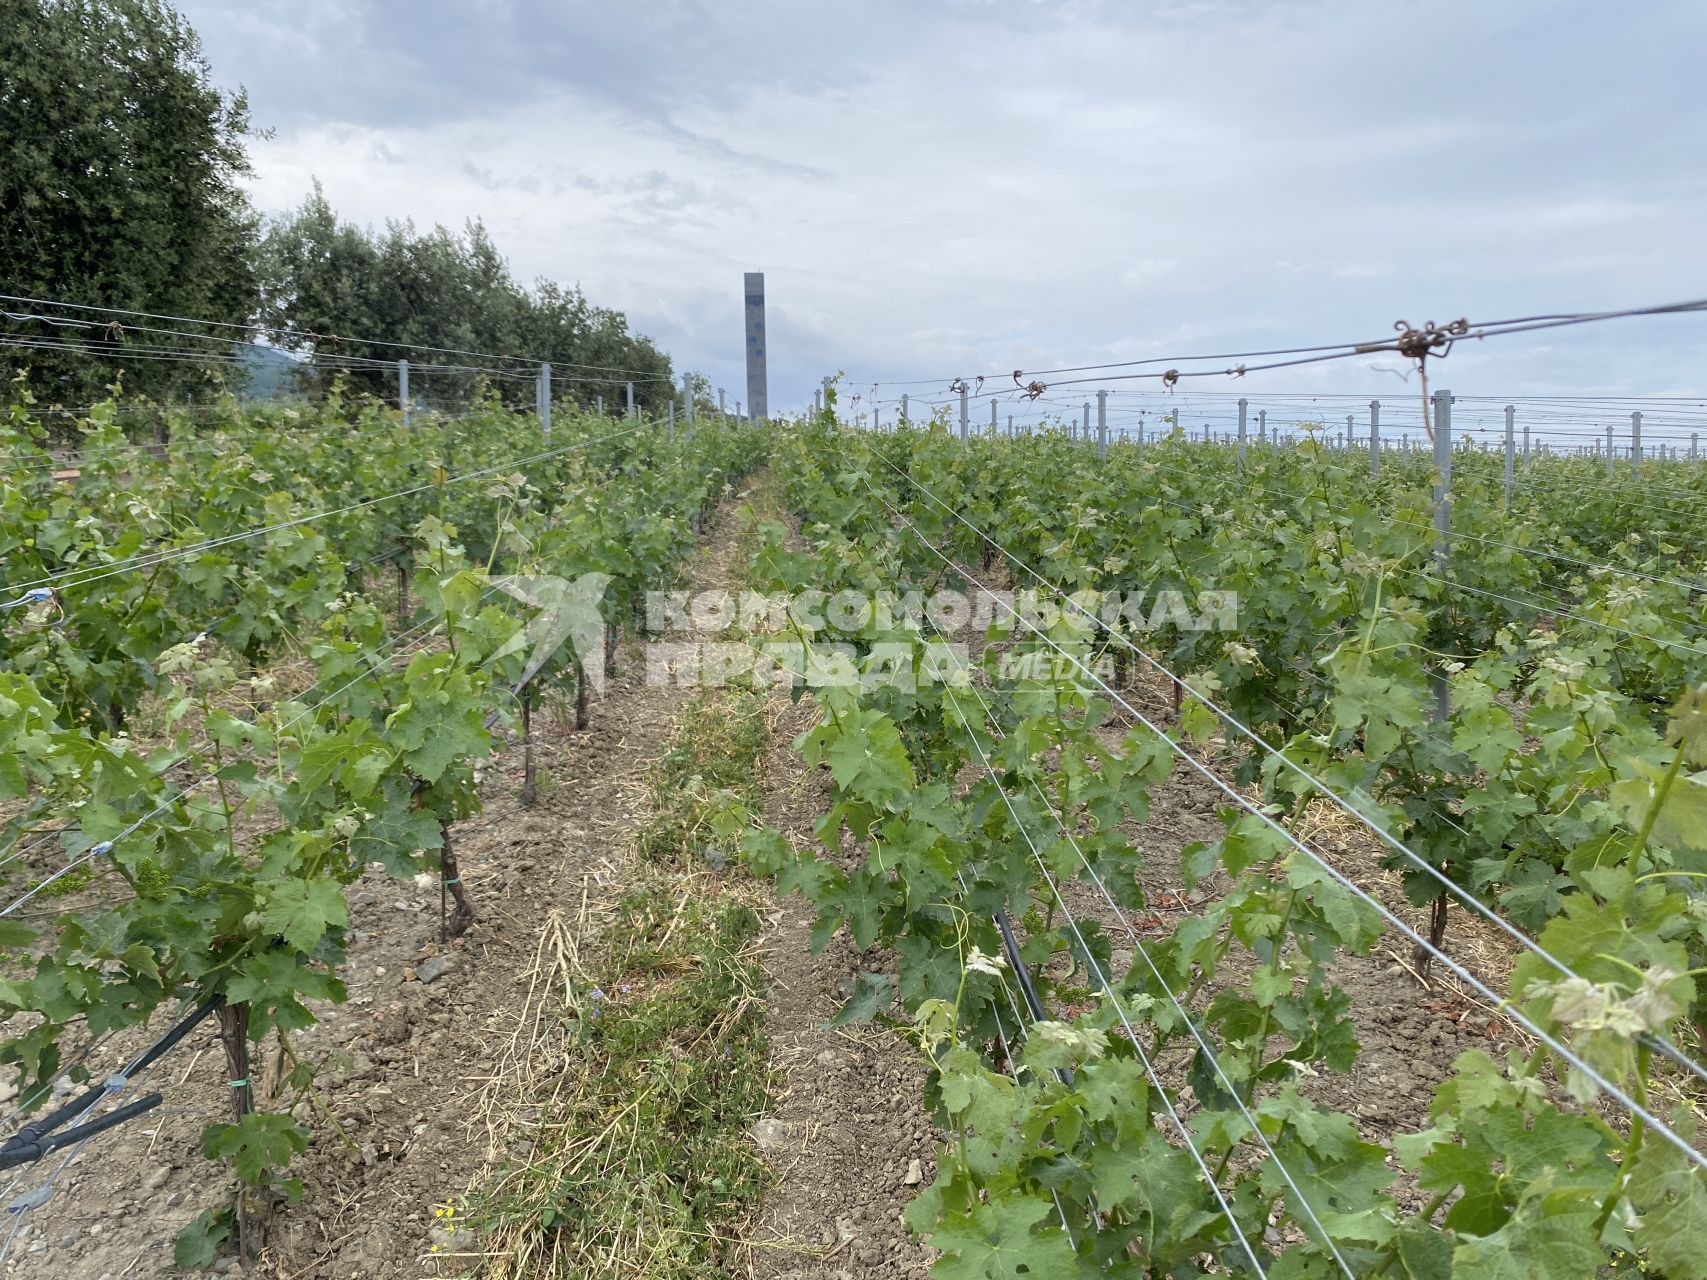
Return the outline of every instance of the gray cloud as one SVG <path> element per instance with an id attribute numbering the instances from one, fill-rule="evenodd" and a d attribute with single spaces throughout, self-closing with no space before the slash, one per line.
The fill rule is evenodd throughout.
<path id="1" fill-rule="evenodd" d="M 576 280 L 732 390 L 740 383 L 740 271 L 768 271 L 775 404 L 798 403 L 825 372 L 908 378 L 1376 337 L 1394 322 L 1668 300 L 1707 292 L 1707 256 L 1699 232 L 1707 206 L 1707 111 L 1694 62 L 1707 34 L 1707 8 L 1677 0 L 1616 8 L 1577 0 L 1441 1 L 1425 14 L 1345 1 L 1159 3 L 870 0 L 858 5 L 666 3 L 625 7 L 523 0 L 457 1 L 183 0 L 221 80 L 248 84 L 257 121 L 279 131 L 255 147 L 257 200 L 270 209 L 294 204 L 316 175 L 341 211 L 365 221 L 486 219 L 520 275 Z M 1705 365 L 1707 322 L 1689 318 L 1458 349 L 1448 367 L 1457 389 L 1671 391 Z M 1409 395 L 1389 373 L 1352 363 L 1246 380 L 1246 387 Z"/>

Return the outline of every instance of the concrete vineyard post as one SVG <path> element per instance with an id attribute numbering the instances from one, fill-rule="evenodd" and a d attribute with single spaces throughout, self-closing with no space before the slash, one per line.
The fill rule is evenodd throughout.
<path id="1" fill-rule="evenodd" d="M 1452 394 L 1443 390 L 1433 394 L 1435 480 L 1433 492 L 1435 538 L 1434 547 L 1434 561 L 1437 574 L 1444 582 L 1448 577 L 1450 553 L 1451 517 L 1452 436 L 1451 412 Z M 1444 722 L 1450 715 L 1450 687 L 1444 674 L 1432 667 L 1428 679 L 1435 695 L 1437 718 Z"/>
<path id="2" fill-rule="evenodd" d="M 989 434 L 992 439 L 996 438 L 998 434 L 998 405 L 993 398 L 990 407 L 990 430 Z"/>
<path id="3" fill-rule="evenodd" d="M 1607 478 L 1612 478 L 1614 471 L 1614 434 L 1613 427 L 1609 424 L 1606 429 L 1606 458 L 1605 469 Z"/>
<path id="4" fill-rule="evenodd" d="M 899 417 L 900 423 L 903 427 L 908 424 L 908 406 L 909 398 L 908 394 L 904 393 L 900 396 L 899 411 Z"/>
<path id="5" fill-rule="evenodd" d="M 695 420 L 695 408 L 693 387 L 691 374 L 683 373 L 683 393 L 684 411 L 686 422 L 691 425 Z"/>
<path id="6" fill-rule="evenodd" d="M 1641 467 L 1643 450 L 1641 433 L 1642 423 L 1642 414 L 1639 410 L 1631 413 L 1632 429 L 1632 470 L 1633 476 L 1639 476 Z"/>
<path id="7" fill-rule="evenodd" d="M 626 404 L 626 417 L 631 419 L 636 416 L 635 403 L 634 383 L 630 381 L 625 384 Z"/>
<path id="8" fill-rule="evenodd" d="M 398 376 L 398 400 L 404 426 L 408 427 L 410 423 L 411 411 L 409 385 L 409 366 L 407 360 L 399 360 L 397 364 Z"/>
<path id="9" fill-rule="evenodd" d="M 1380 404 L 1379 400 L 1372 400 L 1369 407 L 1370 411 L 1370 475 L 1372 479 L 1379 478 L 1381 448 L 1379 428 L 1379 420 Z"/>
<path id="10" fill-rule="evenodd" d="M 1106 460 L 1108 443 L 1107 410 L 1107 390 L 1099 390 L 1097 394 L 1097 440 L 1099 461 Z"/>
<path id="11" fill-rule="evenodd" d="M 543 437 L 547 442 L 551 439 L 552 418 L 551 365 L 547 363 L 541 365 L 538 384 L 539 407 L 538 414 Z"/>
<path id="12" fill-rule="evenodd" d="M 1515 406 L 1508 405 L 1505 410 L 1504 463 L 1503 477 L 1504 497 L 1505 504 L 1509 507 L 1512 501 L 1513 487 L 1513 475 L 1515 448 L 1515 432 L 1514 428 Z"/>
<path id="13" fill-rule="evenodd" d="M 963 381 L 959 393 L 959 423 L 960 441 L 963 447 L 968 445 L 970 434 L 969 411 L 969 390 Z"/>
<path id="14" fill-rule="evenodd" d="M 1237 436 L 1238 440 L 1237 457 L 1237 470 L 1241 475 L 1244 467 L 1248 400 L 1242 397 L 1237 401 Z"/>

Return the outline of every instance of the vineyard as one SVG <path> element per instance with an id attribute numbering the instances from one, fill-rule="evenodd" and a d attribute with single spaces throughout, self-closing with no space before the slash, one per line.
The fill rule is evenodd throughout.
<path id="1" fill-rule="evenodd" d="M 1508 482 L 1499 454 L 1450 448 L 1450 395 L 1433 405 L 1443 449 L 1369 454 L 1303 438 L 1219 443 L 1174 429 L 1095 447 L 1073 425 L 958 439 L 946 415 L 873 425 L 828 403 L 798 422 L 519 413 L 490 398 L 462 412 L 412 414 L 334 388 L 316 404 L 166 410 L 153 438 L 124 429 L 137 407 L 111 399 L 67 426 L 15 388 L 0 433 L 0 872 L 8 1128 L 6 1249 L 75 1158 L 164 1105 L 157 1064 L 199 1040 L 217 1044 L 230 1103 L 198 1141 L 236 1188 L 177 1235 L 177 1268 L 254 1255 L 267 1221 L 304 1195 L 292 1162 L 344 1137 L 300 1040 L 346 998 L 356 881 L 376 873 L 433 893 L 440 946 L 468 934 L 489 908 L 462 877 L 457 847 L 492 798 L 494 759 L 520 754 L 522 806 L 553 783 L 535 772 L 535 713 L 549 702 L 582 729 L 605 712 L 595 694 L 660 628 L 648 602 L 683 585 L 713 519 L 739 522 L 738 584 L 757 594 L 847 605 L 715 628 L 753 657 L 659 749 L 640 857 L 692 867 L 689 897 L 629 893 L 581 972 L 574 1033 L 545 1047 L 567 1137 L 506 1161 L 471 1221 L 487 1238 L 441 1274 L 584 1274 L 634 1237 L 635 1274 L 734 1274 L 739 1253 L 606 1199 L 611 1177 L 681 1184 L 660 1201 L 738 1231 L 768 1175 L 718 1138 L 683 1139 L 606 1177 L 584 1162 L 657 1088 L 624 1095 L 625 1072 L 671 1063 L 681 1125 L 701 1092 L 739 1094 L 743 1125 L 767 1105 L 763 1080 L 694 1056 L 702 1040 L 762 1060 L 751 940 L 770 891 L 809 903 L 811 944 L 855 957 L 835 1022 L 901 1042 L 926 1070 L 923 1104 L 945 1137 L 905 1216 L 945 1277 L 1707 1277 L 1707 1161 L 1695 1133 L 1707 1089 L 1699 976 L 1707 962 L 1707 571 L 1696 543 L 1707 472 L 1692 462 L 1608 478 L 1602 459 L 1536 455 Z M 766 699 L 806 717 L 787 767 L 821 783 L 804 826 L 785 830 L 765 805 Z M 670 977 L 652 1005 L 617 1008 L 637 966 Z M 716 964 L 680 936 L 699 927 L 733 948 Z M 530 1036 L 554 1016 L 551 998 L 529 994 Z M 539 943 L 574 950 L 554 915 Z"/>
<path id="2" fill-rule="evenodd" d="M 535 418 L 490 407 L 406 426 L 382 406 L 327 400 L 311 412 L 288 408 L 173 424 L 165 444 L 133 445 L 114 424 L 116 404 L 99 405 L 81 425 L 71 465 L 20 395 L 10 406 L 1 444 L 7 460 L 0 528 L 6 571 L 0 710 L 7 903 L 0 917 L 10 962 L 0 1007 L 19 1015 L 0 1055 L 19 1072 L 4 1163 L 16 1169 L 42 1159 L 57 1176 L 94 1136 L 160 1104 L 160 1095 L 106 1105 L 202 1021 L 216 1019 L 230 1083 L 230 1118 L 203 1131 L 204 1154 L 231 1163 L 242 1188 L 228 1208 L 205 1213 L 178 1239 L 179 1264 L 210 1263 L 221 1240 L 243 1240 L 249 1214 L 274 1195 L 299 1195 L 287 1169 L 308 1134 L 288 1113 L 257 1108 L 251 1047 L 274 1035 L 285 1052 L 295 1097 L 312 1088 L 313 1069 L 289 1055 L 290 1039 L 346 994 L 340 976 L 350 921 L 344 887 L 376 863 L 403 882 L 429 873 L 438 884 L 441 942 L 464 931 L 482 909 L 461 884 L 450 826 L 480 809 L 479 771 L 501 733 L 527 724 L 540 692 L 565 688 L 581 722 L 620 636 L 638 624 L 644 592 L 669 586 L 725 484 L 754 467 L 763 446 L 753 431 L 715 421 L 678 434 L 640 421 L 560 416 L 548 441 Z M 87 1074 L 88 1055 L 160 1010 L 173 1010 L 164 1033 L 121 1070 L 68 1095 L 52 1086 Z M 597 648 L 563 629 L 532 633 L 526 624 L 589 574 L 604 588 L 590 597 Z M 29 1201 L 12 1207 L 15 1235 Z"/>
<path id="3" fill-rule="evenodd" d="M 805 546 L 774 524 L 755 568 L 782 589 L 929 591 L 945 582 L 996 601 L 992 624 L 963 660 L 929 645 L 929 617 L 867 615 L 865 625 L 797 632 L 803 673 L 831 670 L 852 644 L 858 679 L 820 679 L 821 720 L 800 745 L 835 781 L 816 852 L 749 835 L 748 862 L 815 902 L 821 929 L 894 954 L 895 971 L 868 974 L 858 998 L 871 1013 L 896 996 L 932 1071 L 931 1100 L 950 1130 L 937 1177 L 908 1215 L 942 1253 L 938 1275 L 1584 1276 L 1602 1274 L 1702 1275 L 1707 1215 L 1694 1117 L 1701 1097 L 1699 974 L 1707 919 L 1696 885 L 1707 870 L 1707 650 L 1693 519 L 1706 492 L 1696 469 L 1654 486 L 1582 484 L 1587 463 L 1548 460 L 1508 507 L 1494 457 L 1401 458 L 1380 466 L 1313 444 L 1249 452 L 1172 437 L 1098 453 L 1055 432 L 1017 439 L 956 442 L 945 421 L 856 438 L 827 415 L 777 449 Z M 1467 1047 L 1408 1132 L 1372 1132 L 1315 1098 L 1362 1069 L 1357 1011 L 1340 983 L 1350 959 L 1398 945 L 1390 991 L 1433 981 L 1511 1024 L 1506 1053 Z M 1196 771 L 1217 795 L 1220 833 L 1180 851 L 1181 918 L 1169 928 L 1146 897 L 1151 795 L 1176 771 Z M 1194 601 L 1210 588 L 1237 596 L 1237 626 L 1203 628 L 1173 608 L 1109 613 L 1079 603 L 1086 591 Z M 1371 893 L 1321 838 L 1331 828 L 1360 833 L 1402 895 Z M 1491 975 L 1454 956 L 1454 916 L 1488 928 L 1512 960 Z M 919 655 L 918 679 L 863 678 L 896 641 Z"/>

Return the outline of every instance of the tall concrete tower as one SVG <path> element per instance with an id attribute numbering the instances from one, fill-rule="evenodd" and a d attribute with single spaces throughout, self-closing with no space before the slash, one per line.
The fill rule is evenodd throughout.
<path id="1" fill-rule="evenodd" d="M 744 274 L 747 390 L 747 413 L 751 420 L 758 421 L 768 417 L 768 391 L 767 387 L 764 276 L 762 272 L 748 272 Z"/>

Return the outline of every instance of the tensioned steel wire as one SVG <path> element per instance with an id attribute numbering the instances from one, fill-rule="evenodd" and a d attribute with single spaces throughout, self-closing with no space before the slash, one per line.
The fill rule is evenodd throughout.
<path id="1" fill-rule="evenodd" d="M 1707 650 L 1686 641 L 1658 637 L 1575 612 L 1572 603 L 1525 588 L 1513 588 L 1539 598 L 1524 600 L 1491 592 L 1450 579 L 1438 578 L 1416 568 L 1403 571 L 1415 573 L 1448 589 L 1461 589 L 1503 601 L 1534 612 L 1552 614 L 1627 637 L 1707 656 Z M 1704 590 L 1701 584 L 1649 575 L 1611 565 L 1581 561 L 1536 550 L 1539 556 L 1570 560 L 1586 567 L 1679 586 L 1692 590 Z M 1470 534 L 1448 532 L 1446 538 L 1469 538 L 1527 553 L 1534 550 Z M 1286 502 L 1296 501 L 1299 495 L 1286 493 L 1244 480 L 1243 487 L 1272 495 Z M 1217 518 L 1265 537 L 1279 537 L 1278 531 L 1264 531 L 1234 517 L 1218 514 Z M 1658 617 L 1681 627 L 1694 628 L 1701 626 L 1700 620 L 1679 618 L 1666 613 L 1656 613 Z M 1176 500 L 1155 494 L 1155 499 L 1195 516 L 1200 512 Z M 1187 475 L 1191 473 L 1148 458 L 1146 465 Z M 1389 516 L 1396 523 L 1427 530 L 1433 527 Z"/>
<path id="2" fill-rule="evenodd" d="M 1603 311 L 1564 312 L 1483 322 L 1462 321 L 1441 329 L 1429 323 L 1420 330 L 1396 324 L 1393 332 L 1374 340 L 1145 358 L 1038 369 L 1015 368 L 978 374 L 970 383 L 962 373 L 931 379 L 884 380 L 861 377 L 854 380 L 860 386 L 932 385 L 982 390 L 986 383 L 1009 390 L 1029 379 L 1035 381 L 1061 374 L 1104 373 L 1103 381 L 1159 380 L 1170 386 L 1185 378 L 1241 377 L 1248 373 L 1331 362 L 1375 354 L 1396 354 L 1417 358 L 1414 352 L 1441 358 L 1454 343 L 1631 318 L 1691 314 L 1707 311 L 1707 299 Z M 1190 369 L 1176 366 L 1232 360 L 1240 364 L 1218 369 Z M 1096 383 L 1096 378 L 1071 378 L 1048 383 L 1049 388 Z M 1107 372 L 1155 365 L 1175 366 L 1164 371 L 1140 373 Z M 1243 362 L 1255 359 L 1269 362 L 1252 365 Z M 1283 360 L 1268 360 L 1275 356 L 1295 357 Z"/>
<path id="3" fill-rule="evenodd" d="M 1520 606 L 1533 612 L 1553 614 L 1631 638 L 1645 640 L 1657 646 L 1668 646 L 1707 656 L 1707 651 L 1686 641 L 1658 637 L 1604 620 L 1586 616 L 1573 611 L 1582 602 L 1570 602 L 1527 587 L 1511 588 L 1537 599 L 1524 600 L 1485 591 L 1453 579 L 1436 578 L 1422 572 L 1424 577 L 1450 589 L 1464 589 Z M 1701 584 L 1647 574 L 1611 565 L 1577 559 L 1467 533 L 1447 532 L 1444 536 L 1449 539 L 1469 539 L 1551 559 L 1567 561 L 1587 568 L 1680 587 L 1696 592 L 1707 591 Z M 1280 537 L 1280 531 L 1258 529 L 1247 522 L 1223 513 L 1217 513 L 1217 519 L 1264 537 Z M 1663 612 L 1656 612 L 1656 617 L 1681 627 L 1695 629 L 1703 626 L 1702 619 L 1682 618 Z M 1433 532 L 1433 527 L 1389 514 L 1385 517 L 1394 523 Z M 1155 494 L 1155 499 L 1193 515 L 1200 514 L 1177 500 Z M 1244 487 L 1271 494 L 1279 491 L 1246 482 Z M 1158 469 L 1185 472 L 1151 461 Z M 1419 573 L 1418 569 L 1403 569 L 1402 572 Z"/>
<path id="4" fill-rule="evenodd" d="M 99 842 L 58 869 L 0 911 L 0 917 L 8 916 L 32 899 L 51 884 L 106 855 L 118 841 L 131 835 L 209 780 L 204 780 L 181 790 L 163 802 L 152 812 L 139 819 L 117 835 L 108 840 Z M 0 861 L 0 867 L 22 858 L 54 838 L 59 832 L 49 832 L 22 849 L 14 845 Z M 418 626 L 389 639 L 360 656 L 373 658 L 385 650 L 402 644 L 423 628 Z M 357 676 L 329 694 L 292 720 L 291 725 L 321 707 L 332 698 L 360 680 L 372 674 L 370 670 Z M 593 440 L 578 442 L 552 453 L 567 452 L 630 434 L 641 427 Z M 490 598 L 497 588 L 488 588 L 485 598 Z M 431 631 L 419 639 L 423 643 L 432 635 Z M 478 473 L 472 473 L 462 479 L 475 478 Z M 507 466 L 492 469 L 505 470 Z"/>
<path id="5" fill-rule="evenodd" d="M 245 333 L 262 331 L 293 338 L 318 342 L 335 341 L 396 350 L 424 351 L 433 354 L 461 355 L 484 359 L 522 361 L 534 364 L 553 363 L 557 367 L 635 376 L 632 380 L 658 377 L 657 371 L 570 362 L 553 362 L 529 356 L 469 350 L 329 333 L 325 334 L 302 329 L 211 320 L 119 308 L 97 306 L 0 293 L 0 301 L 112 316 L 129 316 Z"/>
<path id="6" fill-rule="evenodd" d="M 946 557 L 926 540 L 925 545 L 954 571 L 988 595 L 1046 643 L 1081 668 L 1137 721 L 1156 733 L 1194 769 L 1377 910 L 1392 925 L 1487 998 L 1506 1008 L 1525 1028 L 1575 1066 L 1585 1066 L 1577 1056 L 1465 968 L 1284 829 L 1181 747 L 1089 668 Z M 1118 632 L 1114 639 L 1227 724 L 1406 859 L 1410 865 L 1434 879 L 1445 891 L 1565 976 L 1581 976 L 1346 800 L 1285 753 L 1269 745 L 1235 715 L 1221 707 Z M 869 451 L 1008 561 L 1025 572 L 1093 623 L 1097 620 L 1044 577 L 1007 550 L 875 449 Z M 1653 1122 L 1645 1107 L 1592 1069 L 1584 1075 L 1645 1121 Z M 1707 1069 L 1687 1059 L 1676 1047 L 1656 1037 L 1652 1042 L 1699 1079 L 1707 1082 Z M 1707 1170 L 1707 1159 L 1673 1134 L 1669 1137 L 1700 1167 Z M 924 541 L 923 533 L 902 513 L 896 513 Z"/>
<path id="7" fill-rule="evenodd" d="M 1213 1068 L 1217 1078 L 1295 1196 L 1308 1222 L 1318 1231 L 1347 1280 L 1357 1280 L 1301 1188 L 1275 1150 L 1238 1090 L 1231 1084 L 1217 1054 L 1190 1013 L 1157 968 L 1079 844 L 1066 821 L 1034 777 L 1027 772 L 1027 777 L 1058 829 L 1062 832 L 1150 967 L 1152 973 Z M 1022 835 L 1087 964 L 1136 1047 L 1138 1038 L 1109 980 L 1094 957 L 1077 922 L 1041 852 L 975 732 L 968 734 L 984 769 L 1001 798 L 1017 831 Z M 994 734 L 1001 738 L 1000 722 L 971 677 L 970 668 L 961 668 L 968 676 L 965 686 L 981 706 Z M 1214 1186 L 1218 1184 L 1199 1157 L 1199 1165 Z M 1163 1083 L 1151 1077 L 1165 1098 Z M 889 505 L 868 483 L 868 490 Z M 1150 1066 L 1147 1057 L 1143 1059 L 1147 1071 Z"/>
<path id="8" fill-rule="evenodd" d="M 143 553 L 120 561 L 87 567 L 101 570 L 54 588 L 58 591 L 69 590 L 112 575 L 161 563 L 289 529 L 335 516 L 348 514 L 398 499 L 489 476 L 512 468 L 525 466 L 630 435 L 656 425 L 641 421 L 633 427 L 498 464 L 436 482 L 430 482 L 358 502 L 258 528 L 156 553 Z M 72 568 L 26 582 L 0 586 L 0 594 L 22 591 L 41 586 L 52 585 L 86 571 L 82 568 Z"/>
<path id="9" fill-rule="evenodd" d="M 1339 884 L 1375 910 L 1388 924 L 1445 966 L 1480 995 L 1506 1011 L 1510 1017 L 1628 1111 L 1661 1134 L 1700 1169 L 1707 1170 L 1707 1158 L 1662 1123 L 1647 1107 L 1615 1084 L 1459 962 L 1438 947 L 1261 810 L 1194 757 L 1102 680 L 1096 672 L 1019 614 L 1012 613 L 1016 620 L 1030 629 L 1038 638 L 1080 669 L 1140 723 L 1170 745 L 1174 753 L 1241 808 L 1267 826 Z M 968 581 L 986 591 L 971 575 L 948 561 L 951 567 Z M 900 517 L 928 547 L 923 533 L 901 513 Z M 1572 972 L 1561 964 L 1561 973 Z"/>
<path id="10" fill-rule="evenodd" d="M 1464 531 L 1443 531 L 1443 537 L 1454 540 L 1469 540 L 1579 567 L 1681 588 L 1692 591 L 1707 591 L 1707 584 L 1650 573 L 1602 562 L 1586 560 L 1532 546 L 1526 546 Z M 1254 482 L 1247 477 L 1237 480 L 1239 488 L 1256 491 L 1287 501 L 1296 501 L 1303 495 L 1293 494 Z M 1145 459 L 1147 464 L 1169 473 L 1196 478 L 1196 474 L 1188 469 L 1152 458 Z M 1384 517 L 1396 523 L 1435 533 L 1434 526 L 1400 518 L 1389 511 Z M 1335 478 L 1350 479 L 1349 474 Z"/>

